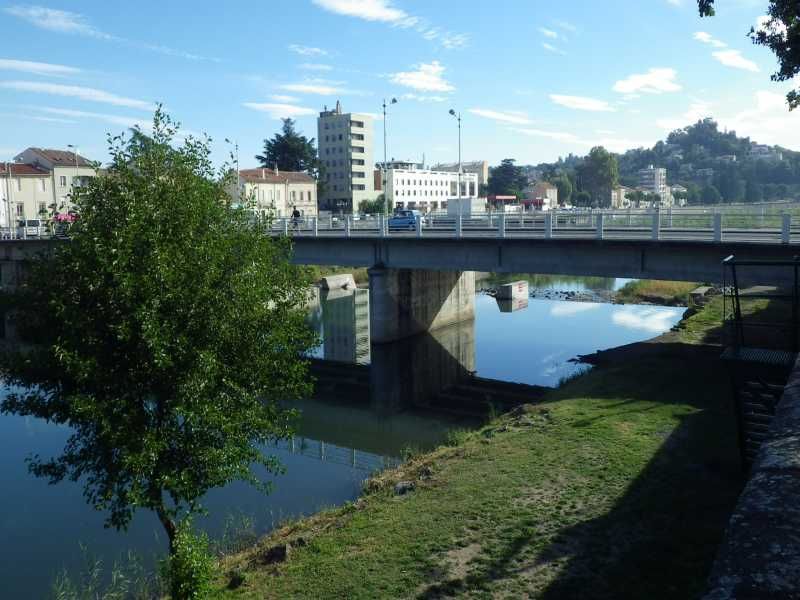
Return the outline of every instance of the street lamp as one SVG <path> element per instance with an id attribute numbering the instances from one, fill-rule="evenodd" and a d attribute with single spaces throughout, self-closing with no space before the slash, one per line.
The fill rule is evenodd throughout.
<path id="1" fill-rule="evenodd" d="M 390 213 L 390 206 L 388 195 L 388 180 L 387 145 L 387 128 L 386 124 L 387 120 L 387 103 L 385 98 L 382 105 L 383 111 L 383 138 L 384 152 L 383 175 L 383 191 L 386 217 L 388 217 Z M 388 104 L 397 104 L 397 99 L 393 97 Z"/>
<path id="2" fill-rule="evenodd" d="M 457 119 L 458 125 L 458 184 L 457 182 L 458 190 L 458 213 L 460 219 L 462 215 L 462 206 L 461 183 L 462 164 L 461 159 L 461 114 L 456 112 L 455 110 L 451 108 L 448 113 Z"/>

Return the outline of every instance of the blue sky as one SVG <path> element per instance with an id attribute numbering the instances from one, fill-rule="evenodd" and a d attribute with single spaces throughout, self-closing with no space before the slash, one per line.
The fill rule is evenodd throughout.
<path id="1" fill-rule="evenodd" d="M 214 157 L 221 162 L 230 151 L 223 138 L 238 142 L 241 166 L 252 166 L 264 140 L 280 128 L 280 116 L 293 116 L 303 134 L 316 138 L 316 113 L 340 99 L 346 111 L 380 114 L 382 98 L 398 97 L 387 122 L 390 156 L 432 162 L 457 159 L 457 131 L 450 107 L 463 114 L 463 158 L 497 161 L 510 156 L 523 163 L 551 161 L 570 152 L 584 155 L 592 145 L 602 144 L 615 151 L 652 144 L 671 130 L 707 116 L 758 141 L 800 149 L 800 111 L 789 113 L 782 97 L 790 86 L 769 81 L 776 62 L 769 50 L 752 45 L 745 34 L 765 11 L 767 0 L 719 0 L 716 18 L 699 19 L 695 0 L 575 0 L 570 3 L 540 0 L 457 1 L 383 0 L 269 0 L 214 3 L 140 0 L 136 2 L 51 2 L 43 4 L 0 3 L 0 161 L 29 146 L 63 147 L 74 143 L 86 157 L 106 160 L 105 134 L 148 121 L 157 101 L 190 132 L 207 132 L 214 140 Z M 382 123 L 376 120 L 376 147 L 381 149 Z"/>

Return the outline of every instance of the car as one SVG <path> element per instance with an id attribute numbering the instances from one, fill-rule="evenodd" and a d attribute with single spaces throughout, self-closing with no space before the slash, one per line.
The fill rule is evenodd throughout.
<path id="1" fill-rule="evenodd" d="M 405 209 L 396 211 L 393 216 L 388 219 L 388 230 L 408 230 L 412 231 L 416 229 L 417 219 L 423 219 L 420 211 L 409 209 Z"/>

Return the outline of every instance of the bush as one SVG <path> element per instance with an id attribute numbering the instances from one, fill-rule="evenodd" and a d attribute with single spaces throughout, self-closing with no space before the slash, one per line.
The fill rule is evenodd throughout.
<path id="1" fill-rule="evenodd" d="M 214 559 L 210 552 L 208 536 L 204 533 L 195 534 L 192 529 L 191 520 L 186 518 L 178 526 L 174 541 L 174 547 L 170 557 L 163 562 L 164 577 L 167 582 L 172 600 L 197 600 L 207 598 L 210 593 L 215 568 Z"/>

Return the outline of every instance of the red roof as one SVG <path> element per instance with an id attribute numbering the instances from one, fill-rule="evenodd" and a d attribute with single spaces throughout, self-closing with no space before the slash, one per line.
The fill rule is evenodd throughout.
<path id="1" fill-rule="evenodd" d="M 21 163 L 6 163 L 0 162 L 0 176 L 8 176 L 7 166 L 12 175 L 23 175 L 44 176 L 49 175 L 49 171 L 33 165 Z"/>
<path id="2" fill-rule="evenodd" d="M 280 171 L 276 172 L 274 169 L 264 168 L 256 168 L 254 169 L 244 169 L 239 171 L 240 176 L 246 181 L 252 183 L 277 183 L 279 184 L 286 183 L 287 179 L 291 183 L 299 183 L 312 184 L 317 183 L 315 179 L 306 173 L 302 172 Z"/>
<path id="3" fill-rule="evenodd" d="M 68 151 L 53 149 L 46 149 L 33 147 L 29 148 L 57 166 L 74 166 L 85 167 L 91 167 L 92 163 L 84 157 L 72 151 Z"/>

